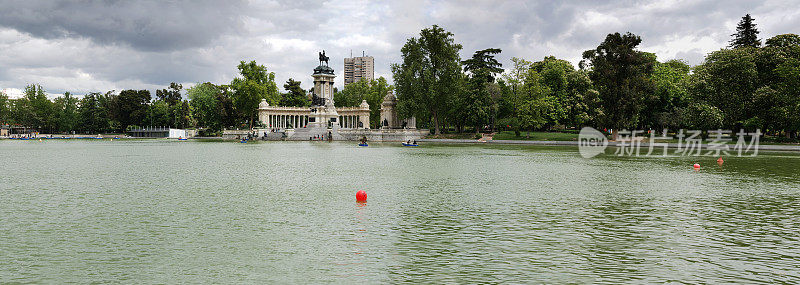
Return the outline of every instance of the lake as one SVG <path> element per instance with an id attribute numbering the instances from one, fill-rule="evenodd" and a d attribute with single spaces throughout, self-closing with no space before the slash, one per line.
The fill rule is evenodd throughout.
<path id="1" fill-rule="evenodd" d="M 0 140 L 0 282 L 43 283 L 394 283 L 624 283 L 799 283 L 800 273 L 800 155 L 789 153 L 762 153 L 757 157 L 727 157 L 724 166 L 717 166 L 715 157 L 619 157 L 608 154 L 584 160 L 575 147 L 456 145 L 424 145 L 417 148 L 375 143 L 366 148 L 343 142 L 262 142 L 250 143 L 161 140 L 62 140 L 30 141 Z M 367 204 L 355 203 L 356 190 L 368 192 Z M 698 171 L 691 169 L 695 161 L 704 166 Z"/>

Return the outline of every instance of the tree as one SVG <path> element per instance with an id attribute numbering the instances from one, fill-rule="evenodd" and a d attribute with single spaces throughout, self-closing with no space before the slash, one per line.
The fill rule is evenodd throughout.
<path id="1" fill-rule="evenodd" d="M 380 110 L 383 99 L 390 90 L 393 90 L 393 86 L 388 84 L 387 80 L 383 77 L 380 77 L 376 80 L 361 80 L 347 85 L 339 92 L 334 92 L 334 102 L 337 107 L 350 107 L 359 106 L 363 100 L 366 100 L 370 108 L 370 124 L 371 128 L 380 128 Z"/>
<path id="2" fill-rule="evenodd" d="M 171 107 L 173 116 L 172 119 L 174 126 L 178 128 L 187 128 L 192 127 L 195 123 L 191 115 L 191 110 L 189 104 L 187 100 L 183 100 L 180 104 Z"/>
<path id="3" fill-rule="evenodd" d="M 110 104 L 112 117 L 119 122 L 119 126 L 121 131 L 127 130 L 128 126 L 142 124 L 148 114 L 148 109 L 151 98 L 150 92 L 147 90 L 123 90 L 116 96 L 111 97 L 111 104 Z"/>
<path id="4" fill-rule="evenodd" d="M 419 38 L 409 38 L 401 50 L 403 63 L 391 65 L 399 101 L 398 106 L 399 114 L 404 117 L 415 116 L 419 119 L 430 119 L 435 127 L 435 134 L 440 134 L 449 105 L 454 92 L 458 86 L 458 80 L 461 75 L 461 70 L 459 52 L 463 46 L 454 42 L 453 34 L 436 25 L 421 31 Z"/>
<path id="5" fill-rule="evenodd" d="M 710 53 L 706 58 L 703 64 L 695 67 L 689 86 L 693 99 L 698 102 L 704 102 L 721 110 L 724 116 L 724 126 L 733 129 L 737 129 L 759 111 L 754 105 L 754 93 L 759 87 L 759 75 L 756 60 L 756 55 L 751 48 L 740 48 L 738 49 L 724 49 Z"/>
<path id="6" fill-rule="evenodd" d="M 219 87 L 209 82 L 198 84 L 188 89 L 187 90 L 187 97 L 190 99 L 189 103 L 193 117 L 197 120 L 198 127 L 208 128 L 215 131 L 221 130 L 222 126 L 222 120 L 223 112 L 221 104 L 218 99 L 218 97 L 221 92 Z"/>
<path id="7" fill-rule="evenodd" d="M 15 104 L 17 109 L 14 115 L 16 122 L 26 126 L 31 127 L 43 132 L 55 129 L 54 124 L 55 120 L 53 103 L 47 97 L 43 88 L 37 84 L 30 84 L 25 88 L 23 97 L 16 100 Z"/>
<path id="8" fill-rule="evenodd" d="M 217 100 L 219 103 L 219 110 L 220 110 L 222 126 L 228 127 L 235 126 L 239 117 L 240 117 L 236 110 L 233 102 L 234 92 L 230 85 L 218 85 L 219 92 L 217 94 Z"/>
<path id="9" fill-rule="evenodd" d="M 654 70 L 651 76 L 654 86 L 654 92 L 645 96 L 643 105 L 641 126 L 657 129 L 683 127 L 679 110 L 686 107 L 690 103 L 691 99 L 688 90 L 688 86 L 691 68 L 685 62 L 678 60 L 672 60 L 662 63 L 657 62 L 654 66 Z"/>
<path id="10" fill-rule="evenodd" d="M 283 86 L 287 93 L 281 94 L 280 106 L 290 106 L 303 107 L 310 106 L 310 104 L 306 91 L 301 88 L 301 82 L 290 78 Z"/>
<path id="11" fill-rule="evenodd" d="M 258 106 L 262 99 L 266 99 L 270 104 L 275 105 L 280 102 L 280 97 L 275 80 L 275 76 L 274 72 L 269 72 L 265 66 L 261 65 L 257 65 L 255 61 L 248 62 L 241 61 L 237 68 L 239 69 L 241 77 L 237 77 L 232 81 L 231 86 L 234 91 L 232 98 L 233 102 L 240 119 L 246 120 L 249 124 L 250 128 L 252 128 L 255 118 Z"/>
<path id="12" fill-rule="evenodd" d="M 684 119 L 682 123 L 684 126 L 692 129 L 703 130 L 709 130 L 721 128 L 723 125 L 724 119 L 724 115 L 720 109 L 705 103 L 693 103 L 688 106 L 680 109 L 680 117 Z"/>
<path id="13" fill-rule="evenodd" d="M 754 96 L 756 115 L 763 120 L 764 128 L 770 130 L 776 134 L 783 131 L 784 135 L 790 138 L 796 137 L 800 126 L 800 36 L 793 34 L 777 35 L 767 40 L 765 47 L 758 50 L 756 54 L 756 65 L 758 73 L 760 88 L 756 90 Z"/>
<path id="14" fill-rule="evenodd" d="M 77 127 L 80 119 L 78 111 L 78 99 L 72 96 L 70 92 L 65 92 L 63 96 L 59 97 L 54 100 L 54 105 L 57 112 L 57 122 L 56 124 L 59 131 L 64 132 L 69 132 L 74 131 Z"/>
<path id="15" fill-rule="evenodd" d="M 577 71 L 571 63 L 565 60 L 557 59 L 552 56 L 548 56 L 541 61 L 533 63 L 530 67 L 538 73 L 541 77 L 541 84 L 547 87 L 546 101 L 551 103 L 547 105 L 550 110 L 545 116 L 546 120 L 545 126 L 555 126 L 559 125 L 570 126 L 577 128 L 588 122 L 596 115 L 597 95 L 593 89 L 591 81 L 585 71 Z"/>
<path id="16" fill-rule="evenodd" d="M 166 102 L 168 106 L 174 106 L 180 104 L 182 99 L 181 93 L 182 85 L 172 82 L 168 89 L 156 90 L 156 99 L 162 100 Z"/>
<path id="17" fill-rule="evenodd" d="M 766 40 L 766 47 L 795 47 L 800 46 L 800 36 L 793 34 L 781 34 L 783 35 L 778 35 Z"/>
<path id="18" fill-rule="evenodd" d="M 162 127 L 167 126 L 171 126 L 171 120 L 170 107 L 166 101 L 162 100 L 154 100 L 150 105 L 147 111 L 147 114 L 143 121 L 135 123 L 135 125 L 154 126 Z"/>
<path id="19" fill-rule="evenodd" d="M 517 116 L 518 104 L 525 75 L 533 63 L 522 58 L 511 57 L 512 67 L 508 72 L 503 73 L 502 77 L 499 81 L 499 88 L 501 92 L 501 97 L 498 106 L 498 115 L 501 125 L 512 128 L 518 133 L 520 129 L 520 123 Z"/>
<path id="20" fill-rule="evenodd" d="M 103 95 L 98 92 L 86 94 L 81 100 L 78 109 L 80 128 L 91 133 L 96 133 L 104 131 L 108 129 L 109 121 L 108 115 L 101 102 Z"/>
<path id="21" fill-rule="evenodd" d="M 503 72 L 502 65 L 495 59 L 494 55 L 501 53 L 503 50 L 496 48 L 489 48 L 484 50 L 476 51 L 471 58 L 461 62 L 464 66 L 464 71 L 472 74 L 471 78 L 477 78 L 485 82 L 494 82 L 496 74 Z"/>
<path id="22" fill-rule="evenodd" d="M 730 47 L 733 48 L 751 47 L 756 48 L 761 46 L 761 42 L 758 38 L 759 31 L 756 29 L 756 25 L 753 21 L 755 20 L 749 15 L 751 14 L 746 14 L 738 24 L 736 33 L 731 35 L 731 36 L 735 37 L 730 41 Z"/>
<path id="23" fill-rule="evenodd" d="M 474 52 L 473 57 L 461 62 L 464 66 L 464 72 L 468 72 L 470 76 L 465 87 L 466 89 L 463 96 L 457 96 L 456 101 L 460 103 L 454 110 L 457 114 L 456 118 L 460 118 L 465 124 L 473 126 L 477 134 L 483 125 L 493 120 L 496 114 L 497 106 L 489 91 L 494 86 L 496 75 L 503 72 L 502 65 L 496 60 L 494 56 L 500 53 L 502 49 L 490 48 Z"/>
<path id="24" fill-rule="evenodd" d="M 631 33 L 623 34 L 615 33 L 609 35 L 596 49 L 584 51 L 581 63 L 581 69 L 588 68 L 590 77 L 599 91 L 604 118 L 601 123 L 616 130 L 623 128 L 634 128 L 638 122 L 644 94 L 652 93 L 652 82 L 650 78 L 655 61 L 655 55 L 636 50 L 637 46 L 641 43 L 641 38 Z M 615 140 L 618 132 L 613 132 Z"/>
<path id="25" fill-rule="evenodd" d="M 0 91 L 0 124 L 7 124 L 11 117 L 9 104 L 10 104 L 8 97 L 4 92 Z"/>

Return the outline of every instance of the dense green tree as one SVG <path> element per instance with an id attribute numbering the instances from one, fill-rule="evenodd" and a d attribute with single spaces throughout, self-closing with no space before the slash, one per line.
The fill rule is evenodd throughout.
<path id="1" fill-rule="evenodd" d="M 508 128 L 512 128 L 518 132 L 520 124 L 517 119 L 517 112 L 518 103 L 522 88 L 525 75 L 530 68 L 532 62 L 520 58 L 512 57 L 512 68 L 506 72 L 502 74 L 502 78 L 499 81 L 499 87 L 502 93 L 498 106 L 498 115 L 500 124 Z"/>
<path id="2" fill-rule="evenodd" d="M 637 46 L 641 43 L 641 38 L 631 33 L 621 34 L 615 33 L 609 35 L 596 49 L 584 51 L 581 63 L 581 68 L 589 68 L 589 75 L 599 92 L 604 117 L 600 123 L 615 130 L 635 127 L 639 121 L 639 115 L 642 108 L 642 102 L 645 94 L 652 93 L 652 83 L 650 79 L 655 61 L 655 55 L 636 50 Z M 616 139 L 616 130 L 614 136 Z"/>
<path id="3" fill-rule="evenodd" d="M 336 107 L 349 107 L 358 106 L 362 100 L 364 100 L 370 92 L 371 86 L 371 82 L 367 80 L 361 80 L 345 85 L 341 91 L 334 93 L 334 102 Z"/>
<path id="4" fill-rule="evenodd" d="M 724 116 L 724 126 L 733 129 L 737 129 L 755 116 L 758 110 L 754 108 L 754 93 L 759 87 L 759 77 L 757 69 L 755 49 L 749 48 L 740 48 L 738 49 L 724 49 L 710 53 L 702 64 L 696 67 L 692 76 L 689 87 L 694 100 L 704 102 L 721 110 Z M 750 120 L 749 127 L 761 127 L 751 124 L 759 120 Z"/>
<path id="5" fill-rule="evenodd" d="M 570 62 L 556 58 L 552 56 L 548 56 L 541 61 L 532 63 L 530 67 L 538 73 L 542 84 L 547 87 L 546 101 L 551 103 L 547 105 L 550 110 L 545 116 L 546 120 L 545 126 L 550 127 L 560 125 L 578 128 L 589 122 L 598 114 L 597 110 L 598 98 L 597 92 L 593 89 L 591 81 L 585 71 L 577 71 Z"/>
<path id="6" fill-rule="evenodd" d="M 679 117 L 684 119 L 681 123 L 683 127 L 699 130 L 709 130 L 721 128 L 723 125 L 724 115 L 720 109 L 714 106 L 712 106 L 706 103 L 694 102 L 684 108 L 679 109 Z"/>
<path id="7" fill-rule="evenodd" d="M 236 126 L 240 116 L 239 116 L 234 105 L 233 97 L 234 92 L 233 88 L 229 85 L 218 85 L 219 91 L 217 94 L 217 100 L 219 103 L 219 110 L 220 110 L 222 126 L 227 127 L 231 127 Z"/>
<path id="8" fill-rule="evenodd" d="M 108 113 L 103 108 L 103 106 L 100 101 L 103 94 L 97 92 L 86 94 L 80 101 L 79 107 L 78 109 L 80 129 L 90 133 L 98 133 L 107 130 L 109 124 Z"/>
<path id="9" fill-rule="evenodd" d="M 70 92 L 66 92 L 62 95 L 54 100 L 54 104 L 57 116 L 56 120 L 57 120 L 56 124 L 59 131 L 64 132 L 68 132 L 75 131 L 78 126 L 80 118 L 78 111 L 78 100 L 76 97 L 72 96 Z"/>
<path id="10" fill-rule="evenodd" d="M 55 124 L 55 115 L 53 103 L 48 99 L 44 90 L 39 84 L 31 84 L 25 87 L 23 98 L 15 100 L 14 108 L 16 109 L 13 116 L 15 122 L 26 126 L 34 128 L 41 132 L 47 132 L 56 129 Z"/>
<path id="11" fill-rule="evenodd" d="M 416 116 L 420 122 L 432 121 L 435 134 L 440 134 L 453 95 L 453 90 L 457 90 L 461 73 L 460 58 L 458 53 L 463 46 L 454 42 L 453 35 L 437 25 L 421 30 L 420 38 L 412 38 L 408 40 L 401 50 L 402 63 L 391 65 L 399 101 L 398 106 L 401 117 Z"/>
<path id="12" fill-rule="evenodd" d="M 172 82 L 168 89 L 164 89 L 156 90 L 156 99 L 162 100 L 168 104 L 168 106 L 174 106 L 180 104 L 182 100 L 181 90 L 183 85 Z"/>
<path id="13" fill-rule="evenodd" d="M 257 112 L 258 105 L 262 99 L 266 99 L 271 105 L 277 105 L 280 101 L 280 97 L 275 80 L 275 76 L 274 72 L 269 72 L 265 66 L 261 65 L 257 65 L 255 61 L 248 62 L 241 61 L 238 67 L 241 77 L 237 77 L 232 81 L 231 86 L 234 91 L 232 98 L 233 103 L 241 120 L 246 120 L 252 128 Z"/>
<path id="14" fill-rule="evenodd" d="M 191 115 L 191 109 L 187 100 L 182 100 L 177 104 L 170 107 L 171 121 L 172 126 L 179 128 L 188 128 L 193 127 L 195 122 Z"/>
<path id="15" fill-rule="evenodd" d="M 0 91 L 0 124 L 7 124 L 11 118 L 10 109 L 10 102 L 8 96 L 4 92 Z"/>
<path id="16" fill-rule="evenodd" d="M 519 97 L 516 98 L 515 106 L 517 113 L 519 128 L 528 131 L 541 128 L 547 124 L 549 115 L 552 108 L 553 100 L 547 98 L 550 91 L 548 87 L 542 83 L 544 81 L 539 73 L 534 69 L 530 67 L 524 75 Z"/>
<path id="17" fill-rule="evenodd" d="M 142 122 L 135 123 L 135 125 L 147 126 L 164 127 L 171 126 L 172 119 L 169 104 L 164 100 L 154 100 L 150 105 L 147 111 L 147 114 Z"/>
<path id="18" fill-rule="evenodd" d="M 347 85 L 339 92 L 334 92 L 334 102 L 337 107 L 350 107 L 359 106 L 363 100 L 366 100 L 370 108 L 370 128 L 380 128 L 380 110 L 383 99 L 390 90 L 393 90 L 393 86 L 388 84 L 387 80 L 383 77 L 379 77 L 378 79 L 369 81 L 367 80 L 361 80 Z"/>
<path id="19" fill-rule="evenodd" d="M 462 61 L 464 67 L 464 71 L 470 73 L 471 78 L 475 78 L 485 82 L 494 82 L 496 75 L 503 72 L 502 64 L 498 62 L 495 56 L 503 51 L 497 48 L 489 48 L 477 51 L 473 54 L 472 58 Z"/>
<path id="20" fill-rule="evenodd" d="M 306 91 L 301 88 L 301 82 L 291 78 L 282 86 L 288 92 L 281 94 L 280 106 L 290 106 L 303 107 L 310 106 L 310 102 L 307 95 L 306 96 Z"/>
<path id="21" fill-rule="evenodd" d="M 778 35 L 771 38 L 767 39 L 766 44 L 767 47 L 795 47 L 800 46 L 800 36 L 793 34 L 781 34 L 783 35 Z"/>
<path id="22" fill-rule="evenodd" d="M 759 31 L 757 29 L 753 19 L 750 14 L 746 14 L 737 25 L 737 33 L 730 35 L 734 37 L 730 42 L 730 47 L 733 48 L 751 47 L 756 48 L 761 46 L 761 42 L 758 38 Z"/>
<path id="23" fill-rule="evenodd" d="M 651 76 L 654 86 L 654 92 L 649 94 L 645 94 L 640 124 L 643 128 L 664 129 L 662 128 L 675 129 L 682 127 L 682 118 L 680 115 L 680 109 L 687 107 L 691 100 L 688 90 L 688 86 L 691 67 L 683 61 L 677 60 L 671 60 L 663 63 L 657 62 L 654 66 L 654 70 Z"/>
<path id="24" fill-rule="evenodd" d="M 142 124 L 148 114 L 148 109 L 151 98 L 150 92 L 147 90 L 123 90 L 116 96 L 111 97 L 111 104 L 110 104 L 112 117 L 119 122 L 119 131 L 126 131 L 129 126 Z"/>
<path id="25" fill-rule="evenodd" d="M 759 118 L 763 119 L 764 127 L 776 133 L 782 131 L 788 137 L 796 137 L 797 132 L 800 128 L 800 92 L 800 36 L 789 34 L 769 38 L 765 47 L 758 50 L 756 62 L 761 87 L 755 92 L 755 107 L 758 111 Z"/>
<path id="26" fill-rule="evenodd" d="M 198 84 L 186 90 L 193 117 L 197 122 L 198 127 L 204 128 L 208 128 L 214 131 L 222 130 L 222 120 L 223 112 L 221 104 L 218 100 L 221 92 L 219 87 L 209 82 Z"/>
<path id="27" fill-rule="evenodd" d="M 497 61 L 495 57 L 502 49 L 492 48 L 487 49 L 476 51 L 471 58 L 461 62 L 464 66 L 464 72 L 469 73 L 469 78 L 463 81 L 467 83 L 462 85 L 464 90 L 463 94 L 455 98 L 457 105 L 454 109 L 456 113 L 454 117 L 467 125 L 473 126 L 476 133 L 481 130 L 481 126 L 492 122 L 496 115 L 498 107 L 490 91 L 492 89 L 496 87 L 495 82 L 496 75 L 503 72 L 502 64 Z"/>

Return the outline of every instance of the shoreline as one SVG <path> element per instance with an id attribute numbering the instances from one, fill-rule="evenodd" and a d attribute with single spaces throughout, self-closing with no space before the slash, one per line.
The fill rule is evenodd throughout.
<path id="1" fill-rule="evenodd" d="M 478 145 L 482 144 L 501 145 L 521 145 L 544 146 L 572 146 L 579 147 L 579 141 L 554 141 L 532 140 L 492 140 L 484 141 L 468 139 L 418 139 L 417 142 L 443 144 L 473 144 Z M 765 144 L 761 144 L 757 147 L 759 151 L 775 151 L 800 152 L 800 145 L 787 145 Z M 222 137 L 189 137 L 188 140 L 207 140 L 230 141 L 239 141 L 236 139 L 230 139 Z M 177 138 L 132 137 L 119 137 L 114 139 L 154 139 L 177 140 Z M 679 145 L 675 143 L 668 143 L 666 148 L 675 149 L 679 148 Z M 619 147 L 619 142 L 609 141 L 607 147 Z M 704 151 L 711 150 L 708 144 L 700 144 L 700 148 Z M 399 143 L 404 141 L 372 141 L 378 143 Z M 648 148 L 650 143 L 641 143 L 640 148 Z M 55 138 L 37 137 L 34 139 L 63 139 L 61 138 Z M 70 139 L 89 139 L 89 137 L 71 137 Z M 357 142 L 353 140 L 335 140 L 338 142 Z M 0 140 L 12 140 L 15 138 L 0 137 Z M 113 137 L 107 136 L 102 139 L 110 139 Z M 731 148 L 736 144 L 727 144 Z M 663 148 L 663 146 L 656 146 L 653 148 Z M 257 141 L 269 141 L 260 139 Z"/>
<path id="2" fill-rule="evenodd" d="M 417 142 L 441 143 L 448 144 L 484 144 L 507 145 L 526 145 L 549 146 L 579 146 L 579 141 L 542 141 L 520 140 L 498 140 L 482 141 L 466 139 L 421 139 Z M 800 145 L 785 145 L 761 144 L 757 146 L 759 151 L 785 151 L 800 152 Z M 619 142 L 608 141 L 608 147 L 619 147 Z M 675 143 L 668 143 L 666 148 L 676 149 L 679 145 Z M 704 151 L 709 149 L 709 144 L 699 144 L 700 148 L 704 150 Z M 649 147 L 649 143 L 641 143 L 640 147 L 645 148 Z M 657 146 L 653 148 L 661 148 L 664 146 Z M 731 147 L 736 144 L 727 144 Z"/>

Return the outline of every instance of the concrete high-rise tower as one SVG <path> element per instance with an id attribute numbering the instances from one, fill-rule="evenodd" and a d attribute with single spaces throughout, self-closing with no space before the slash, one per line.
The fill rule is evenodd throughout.
<path id="1" fill-rule="evenodd" d="M 358 57 L 344 58 L 344 84 L 346 85 L 363 79 L 366 80 L 370 80 L 370 81 L 374 79 L 374 58 L 371 56 L 367 56 L 362 54 L 362 57 Z"/>

